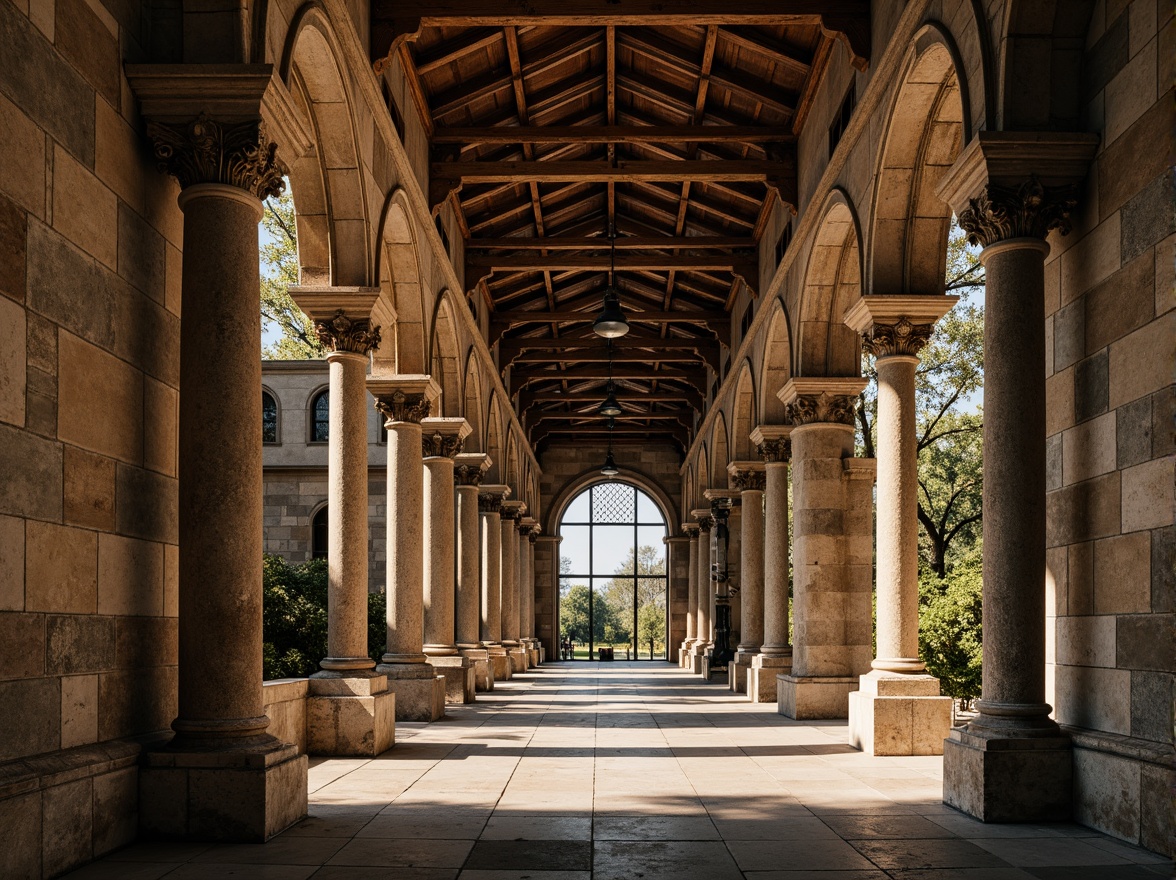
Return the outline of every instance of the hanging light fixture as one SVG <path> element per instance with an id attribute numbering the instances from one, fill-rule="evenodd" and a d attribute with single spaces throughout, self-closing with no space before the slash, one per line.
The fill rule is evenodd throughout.
<path id="1" fill-rule="evenodd" d="M 605 461 L 600 471 L 602 475 L 611 477 L 619 474 L 619 469 L 616 464 L 613 456 L 612 445 L 612 432 L 615 424 L 614 418 L 610 416 L 608 420 L 609 438 L 608 448 Z"/>
<path id="2" fill-rule="evenodd" d="M 606 347 L 608 355 L 608 382 L 606 388 L 606 398 L 597 409 L 597 413 L 611 418 L 620 415 L 623 411 L 618 402 L 615 395 L 615 388 L 612 377 L 612 339 L 606 339 Z"/>
<path id="3" fill-rule="evenodd" d="M 610 263 L 609 280 L 603 298 L 603 310 L 593 323 L 593 329 L 596 334 L 607 339 L 619 338 L 629 333 L 629 325 L 621 308 L 619 295 L 615 285 L 615 227 L 610 230 Z"/>

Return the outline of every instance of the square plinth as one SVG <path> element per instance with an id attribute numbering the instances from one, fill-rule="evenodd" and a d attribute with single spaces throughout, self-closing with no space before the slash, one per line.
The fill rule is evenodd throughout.
<path id="1" fill-rule="evenodd" d="M 788 675 L 777 675 L 777 699 L 778 713 L 797 720 L 844 719 L 848 717 L 848 695 L 858 684 L 857 677 L 813 676 L 796 676 Z"/>
<path id="2" fill-rule="evenodd" d="M 774 656 L 756 655 L 752 660 L 751 665 L 747 672 L 747 692 L 749 701 L 755 703 L 778 704 L 777 677 L 790 671 L 792 664 L 791 656 Z"/>
<path id="3" fill-rule="evenodd" d="M 275 742 L 270 748 L 226 752 L 173 752 L 165 749 L 145 754 L 139 774 L 139 823 L 142 836 L 149 838 L 263 843 L 307 816 L 308 798 L 308 759 L 292 745 Z"/>
<path id="4" fill-rule="evenodd" d="M 487 692 L 493 690 L 494 681 L 488 651 L 483 648 L 461 648 L 460 653 L 469 660 L 475 671 L 475 691 L 480 692 Z"/>
<path id="5" fill-rule="evenodd" d="M 737 693 L 747 693 L 747 674 L 750 668 L 750 662 L 741 662 L 737 660 L 733 660 L 728 665 L 728 686 L 731 691 Z"/>
<path id="6" fill-rule="evenodd" d="M 943 742 L 951 729 L 952 698 L 935 695 L 923 695 L 916 692 L 927 689 L 927 681 L 910 682 L 908 688 L 916 694 L 882 696 L 868 691 L 866 684 L 867 676 L 862 676 L 862 689 L 849 693 L 849 728 L 851 745 L 869 754 L 883 756 L 939 755 L 943 753 Z M 929 679 L 938 692 L 938 681 L 930 676 L 902 676 L 911 679 Z M 894 691 L 903 685 L 898 683 L 883 690 Z"/>
<path id="7" fill-rule="evenodd" d="M 388 676 L 388 688 L 396 695 L 395 716 L 397 721 L 420 721 L 431 722 L 445 716 L 445 678 L 437 674 L 429 663 L 416 664 L 382 664 L 376 669 Z"/>
<path id="8" fill-rule="evenodd" d="M 385 690 L 368 696 L 353 696 L 315 695 L 308 697 L 306 705 L 307 750 L 310 755 L 374 757 L 392 747 L 395 739 L 396 699 L 394 692 Z"/>
<path id="9" fill-rule="evenodd" d="M 713 655 L 707 654 L 701 656 L 701 673 L 702 677 L 708 680 L 719 680 L 726 679 L 728 671 L 726 664 L 713 665 Z"/>
<path id="10" fill-rule="evenodd" d="M 512 673 L 521 673 L 526 672 L 528 665 L 528 657 L 526 648 L 519 646 L 508 647 L 507 654 L 510 660 Z"/>
<path id="11" fill-rule="evenodd" d="M 505 650 L 499 652 L 491 651 L 489 656 L 489 660 L 491 665 L 493 678 L 495 682 L 509 681 L 512 677 L 512 665 L 511 660 Z"/>
<path id="12" fill-rule="evenodd" d="M 428 661 L 435 671 L 445 678 L 445 702 L 451 704 L 474 703 L 476 686 L 476 671 L 473 662 L 458 653 L 457 655 L 431 656 Z"/>
<path id="13" fill-rule="evenodd" d="M 1063 735 L 1037 738 L 1004 738 L 973 735 L 965 729 L 953 729 L 944 744 L 943 759 L 943 799 L 945 803 L 985 822 L 1055 822 L 1069 819 L 1071 812 L 1072 782 L 1072 751 L 1069 738 Z"/>

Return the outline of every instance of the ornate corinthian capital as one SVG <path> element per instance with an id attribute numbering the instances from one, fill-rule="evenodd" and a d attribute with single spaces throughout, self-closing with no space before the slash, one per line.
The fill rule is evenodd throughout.
<path id="1" fill-rule="evenodd" d="M 854 425 L 854 412 L 858 397 L 854 395 L 831 394 L 824 392 L 818 394 L 800 394 L 788 405 L 787 412 L 790 421 L 796 426 L 815 423 L 832 423 L 850 425 Z"/>
<path id="2" fill-rule="evenodd" d="M 366 354 L 378 348 L 381 341 L 381 331 L 379 325 L 373 325 L 369 319 L 363 318 L 352 319 L 345 315 L 343 310 L 339 308 L 331 318 L 314 319 L 314 329 L 319 340 L 329 351 L 342 351 Z"/>
<path id="3" fill-rule="evenodd" d="M 876 357 L 883 357 L 893 355 L 918 355 L 919 351 L 926 345 L 934 329 L 934 324 L 916 324 L 904 317 L 892 324 L 875 323 L 869 331 L 863 334 L 863 349 Z"/>
<path id="4" fill-rule="evenodd" d="M 183 188 L 202 183 L 225 184 L 245 190 L 259 199 L 279 195 L 284 189 L 285 166 L 276 156 L 277 144 L 267 141 L 264 124 L 260 120 L 222 124 L 202 114 L 186 125 L 148 121 L 147 128 L 159 170 L 175 177 Z"/>
<path id="5" fill-rule="evenodd" d="M 407 394 L 402 391 L 398 390 L 387 396 L 377 397 L 375 405 L 376 409 L 383 414 L 389 422 L 406 422 L 418 424 L 429 414 L 431 401 L 426 394 Z"/>
<path id="6" fill-rule="evenodd" d="M 789 439 L 766 439 L 757 446 L 758 453 L 765 463 L 777 463 L 790 461 L 791 455 L 791 444 Z"/>
<path id="7" fill-rule="evenodd" d="M 480 465 L 459 464 L 455 468 L 454 474 L 456 486 L 472 486 L 476 487 L 481 485 L 485 472 Z"/>
<path id="8" fill-rule="evenodd" d="M 1030 175 L 1026 181 L 1017 186 L 988 184 L 977 198 L 968 199 L 968 206 L 958 214 L 959 225 L 967 232 L 969 242 L 984 247 L 1009 239 L 1023 237 L 1044 238 L 1052 230 L 1059 230 L 1063 236 L 1071 230 L 1070 216 L 1077 206 L 1079 193 L 1076 185 L 1049 187 L 1043 186 L 1036 175 Z"/>
<path id="9" fill-rule="evenodd" d="M 732 487 L 741 491 L 764 491 L 766 484 L 766 472 L 762 470 L 746 469 L 738 469 L 731 472 L 730 477 Z"/>
<path id="10" fill-rule="evenodd" d="M 501 513 L 501 506 L 504 498 L 499 494 L 480 494 L 478 500 L 478 505 L 480 513 Z"/>
<path id="11" fill-rule="evenodd" d="M 463 451 L 464 439 L 456 435 L 437 432 L 431 433 L 426 432 L 422 437 L 422 453 L 424 457 L 436 457 L 453 458 Z"/>

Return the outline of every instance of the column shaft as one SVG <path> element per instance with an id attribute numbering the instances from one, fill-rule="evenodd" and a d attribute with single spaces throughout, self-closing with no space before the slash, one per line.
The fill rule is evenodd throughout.
<path id="1" fill-rule="evenodd" d="M 455 553 L 454 478 L 454 463 L 452 458 L 441 456 L 431 456 L 424 459 L 424 510 L 425 538 L 423 542 L 425 651 L 429 655 L 450 655 L 456 653 L 454 630 Z"/>
<path id="2" fill-rule="evenodd" d="M 764 628 L 764 491 L 757 489 L 744 489 L 741 494 L 740 512 L 740 527 L 741 571 L 739 587 L 740 609 L 740 640 L 738 651 L 742 653 L 756 653 L 763 642 Z"/>
<path id="3" fill-rule="evenodd" d="M 506 643 L 518 643 L 520 616 L 519 617 L 518 541 L 517 518 L 503 516 L 501 522 L 500 582 L 501 586 L 501 619 L 502 641 Z"/>
<path id="4" fill-rule="evenodd" d="M 456 488 L 457 563 L 456 580 L 456 642 L 463 647 L 478 647 L 481 641 L 479 619 L 481 585 L 480 581 L 481 571 L 478 500 L 478 487 L 474 485 L 461 485 Z"/>
<path id="5" fill-rule="evenodd" d="M 423 555 L 421 549 L 424 538 L 422 496 L 423 492 L 422 432 L 419 422 L 389 420 L 386 424 L 388 449 L 387 484 L 387 648 L 382 662 L 391 664 L 424 663 L 427 657 L 423 652 Z"/>
<path id="6" fill-rule="evenodd" d="M 710 578 L 711 567 L 713 560 L 714 548 L 710 523 L 700 527 L 698 563 L 698 581 L 697 630 L 699 640 L 705 644 L 713 643 L 712 620 L 713 599 L 714 593 Z"/>
<path id="7" fill-rule="evenodd" d="M 501 570 L 501 540 L 502 532 L 499 512 L 495 511 L 481 513 L 482 576 L 481 580 L 482 602 L 481 639 L 487 642 L 497 644 L 502 641 Z"/>
<path id="8" fill-rule="evenodd" d="M 262 696 L 262 475 L 260 369 L 258 224 L 262 209 L 258 199 L 238 188 L 217 184 L 196 184 L 182 191 L 184 263 L 181 282 L 185 300 L 180 349 L 179 456 L 179 714 L 173 725 L 179 740 L 220 741 L 230 748 L 244 737 L 264 737 L 267 725 Z"/>
<path id="9" fill-rule="evenodd" d="M 786 656 L 791 654 L 789 634 L 789 515 L 788 494 L 789 468 L 786 460 L 766 462 L 764 529 L 764 640 L 760 653 L 771 656 Z"/>
<path id="10" fill-rule="evenodd" d="M 691 529 L 686 532 L 689 536 L 688 591 L 686 622 L 686 640 L 688 649 L 697 639 L 698 572 L 699 537 L 697 529 Z"/>

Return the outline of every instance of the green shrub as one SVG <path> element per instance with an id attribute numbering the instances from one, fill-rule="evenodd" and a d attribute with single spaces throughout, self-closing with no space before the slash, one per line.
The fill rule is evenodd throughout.
<path id="1" fill-rule="evenodd" d="M 979 545 L 966 559 L 950 567 L 942 580 L 928 569 L 920 573 L 920 655 L 929 672 L 940 679 L 942 692 L 961 701 L 964 708 L 981 693 L 982 637 L 982 580 Z"/>

